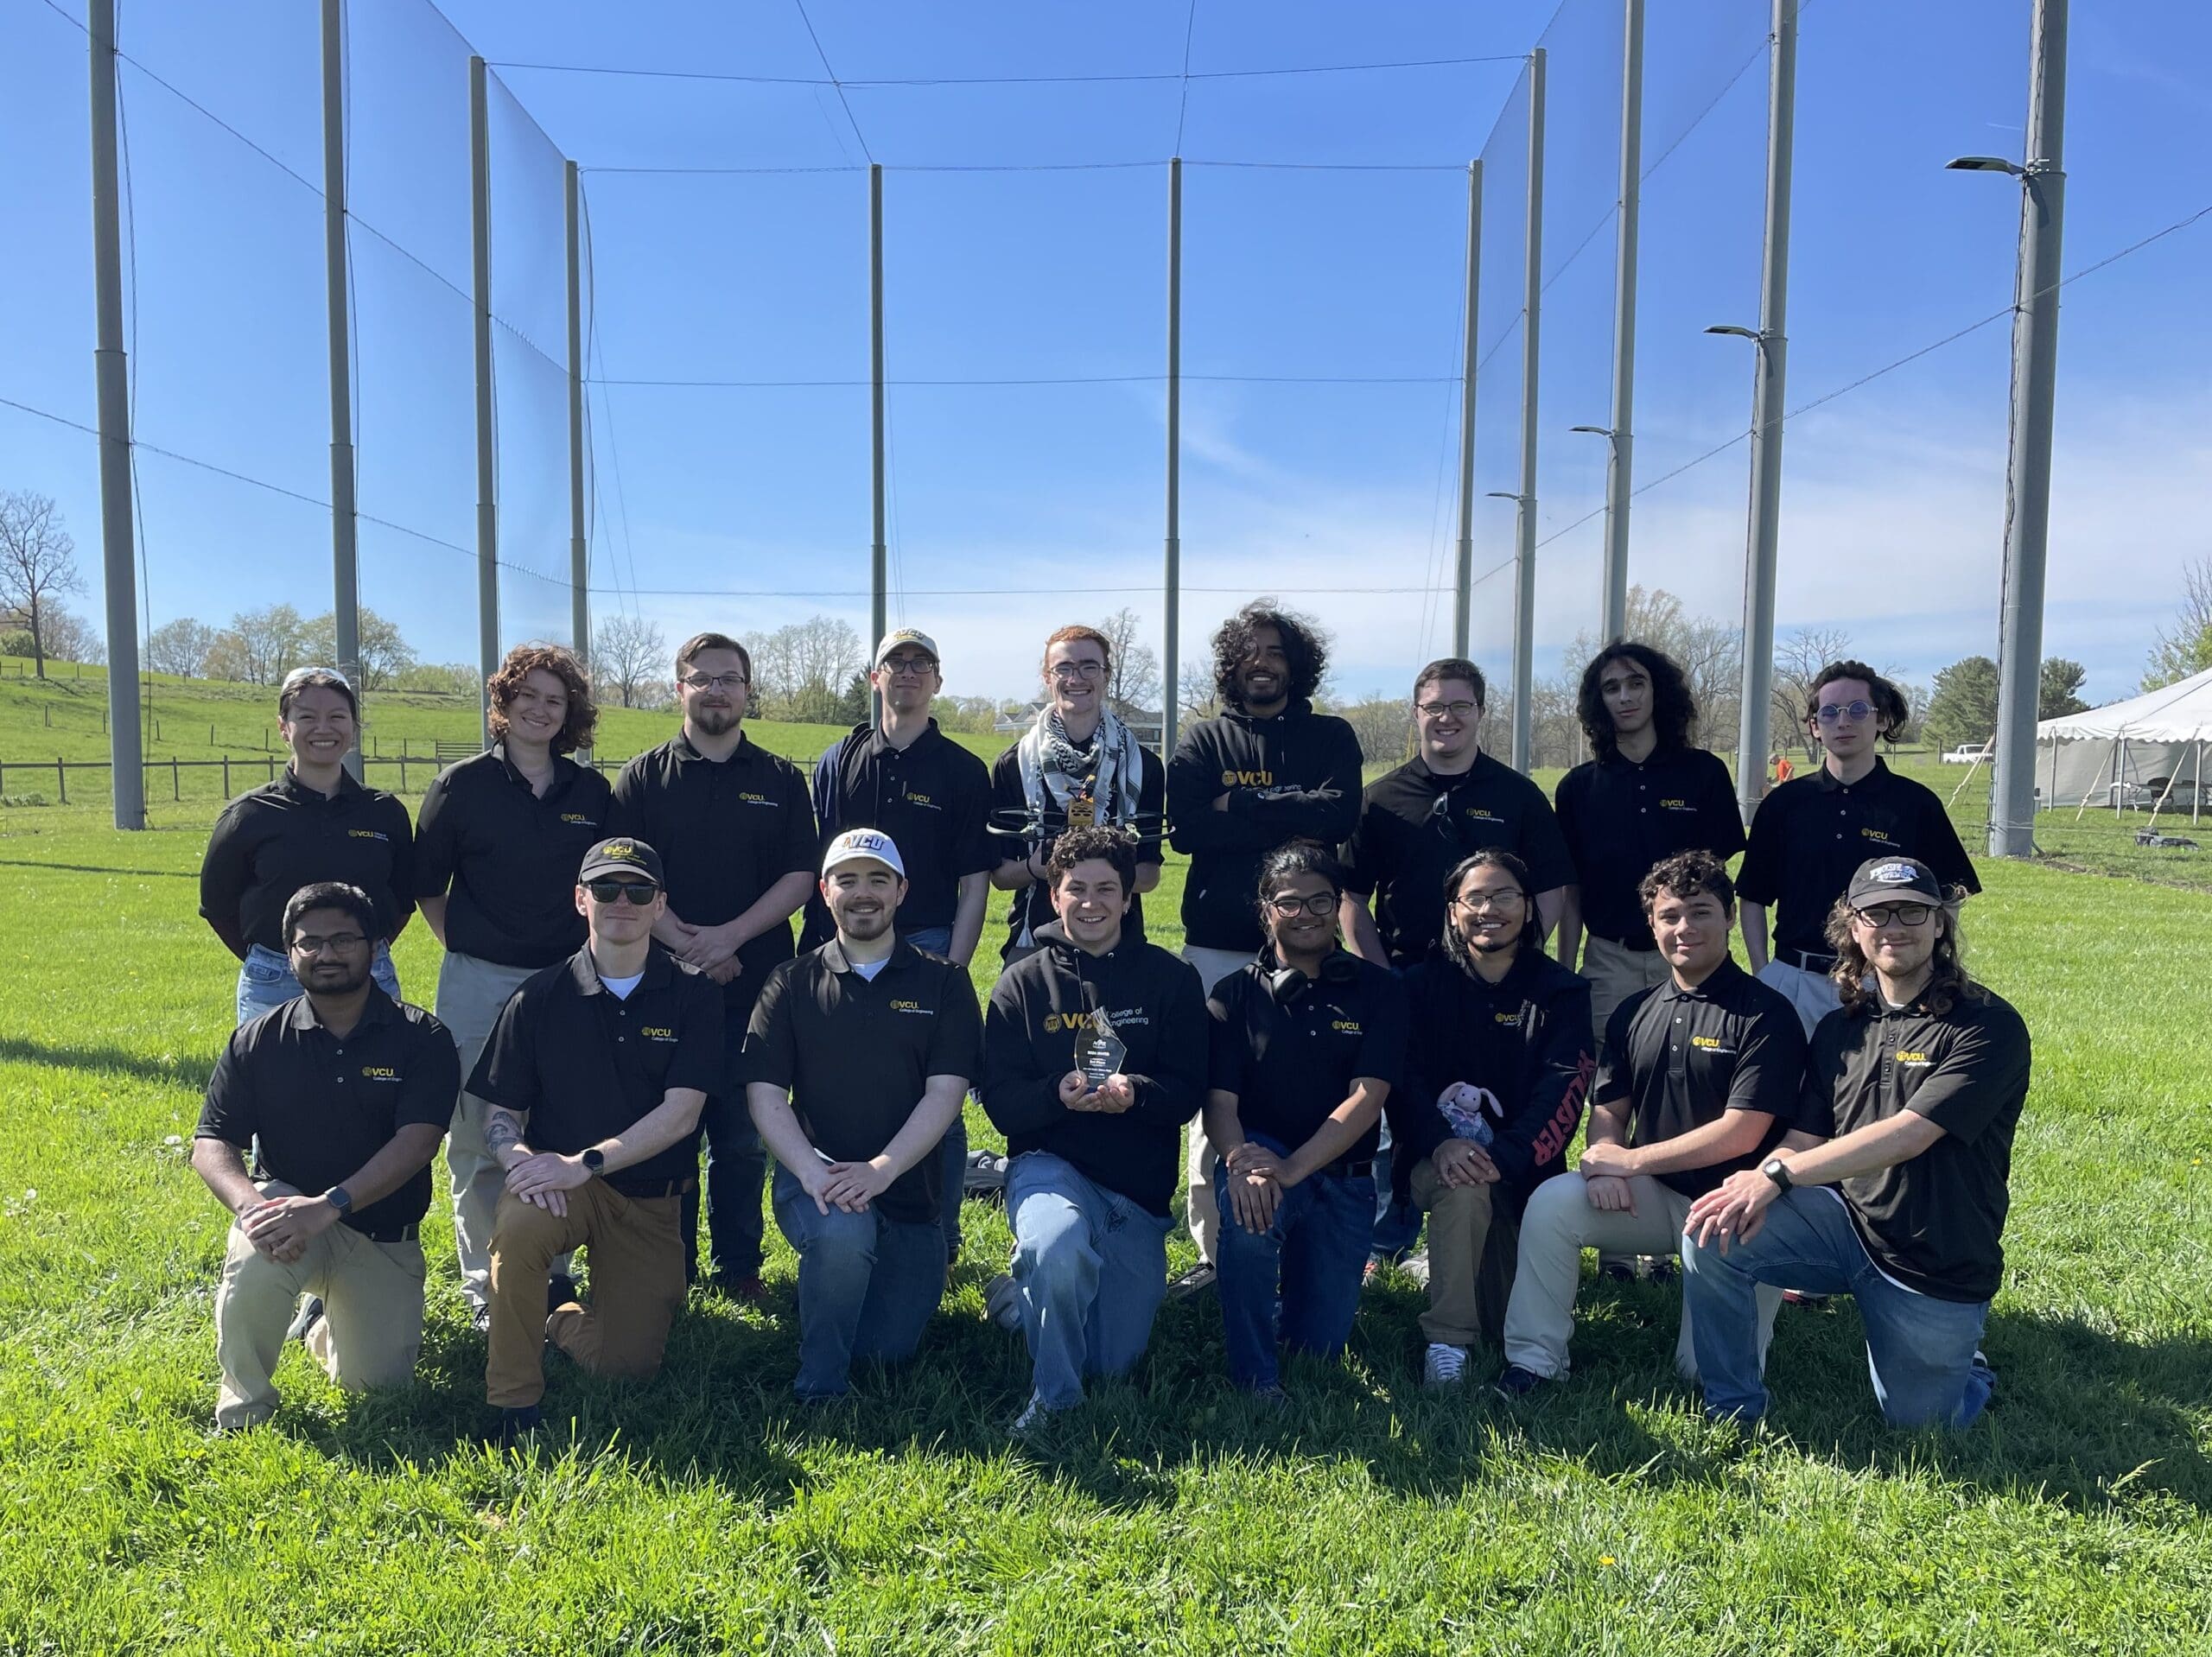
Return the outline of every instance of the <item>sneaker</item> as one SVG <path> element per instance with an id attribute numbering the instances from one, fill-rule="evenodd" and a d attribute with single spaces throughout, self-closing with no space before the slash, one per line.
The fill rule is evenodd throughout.
<path id="1" fill-rule="evenodd" d="M 748 1304 L 759 1304 L 766 1298 L 766 1285 L 756 1272 L 741 1277 L 718 1273 L 702 1279 L 702 1288 L 709 1294 Z"/>
<path id="2" fill-rule="evenodd" d="M 1526 1399 L 1548 1382 L 1548 1379 L 1520 1365 L 1508 1365 L 1494 1384 L 1494 1390 L 1500 1398 L 1509 1402 L 1516 1402 Z"/>
<path id="3" fill-rule="evenodd" d="M 1052 1429 L 1059 1413 L 1052 1409 L 1033 1393 L 1024 1408 L 1010 1425 L 1009 1432 L 1013 1438 L 1033 1444 Z"/>
<path id="4" fill-rule="evenodd" d="M 1671 1256 L 1644 1257 L 1646 1280 L 1657 1284 L 1669 1284 L 1676 1281 L 1680 1276 L 1677 1258 Z"/>
<path id="5" fill-rule="evenodd" d="M 567 1305 L 581 1303 L 582 1298 L 578 1286 L 574 1278 L 565 1274 L 553 1274 L 549 1278 L 548 1315 Z"/>
<path id="6" fill-rule="evenodd" d="M 1272 1413 L 1278 1413 L 1287 1408 L 1291 1400 L 1287 1392 L 1278 1381 L 1262 1387 L 1250 1389 L 1247 1395 L 1252 1403 L 1262 1410 Z"/>
<path id="7" fill-rule="evenodd" d="M 985 1297 L 987 1316 L 993 1324 L 1009 1331 L 1020 1331 L 1022 1326 L 1022 1305 L 1019 1287 L 1010 1274 L 1000 1274 L 991 1279 L 987 1286 Z"/>
<path id="8" fill-rule="evenodd" d="M 964 1196 L 978 1196 L 1002 1193 L 1006 1186 L 1008 1158 L 985 1149 L 970 1152 L 963 1170 L 963 1186 Z"/>
<path id="9" fill-rule="evenodd" d="M 286 1330 L 285 1340 L 304 1343 L 312 1329 L 323 1318 L 326 1305 L 320 1296 L 309 1295 L 302 1302 L 295 1317 Z"/>
<path id="10" fill-rule="evenodd" d="M 501 1449 L 518 1449 L 534 1443 L 543 1424 L 540 1406 L 532 1406 L 518 1408 L 502 1408 L 493 1441 Z"/>
<path id="11" fill-rule="evenodd" d="M 1430 1260 L 1425 1249 L 1404 1257 L 1399 1263 L 1398 1269 L 1413 1282 L 1425 1288 L 1429 1282 L 1430 1270 Z"/>
<path id="12" fill-rule="evenodd" d="M 1611 1257 L 1601 1260 L 1599 1275 L 1602 1280 L 1618 1282 L 1633 1282 L 1637 1276 L 1635 1260 L 1631 1257 Z"/>
<path id="13" fill-rule="evenodd" d="M 491 1321 L 491 1312 L 488 1305 L 472 1305 L 470 1315 L 471 1328 L 479 1335 L 488 1336 Z"/>
<path id="14" fill-rule="evenodd" d="M 1213 1287 L 1217 1273 L 1216 1265 L 1202 1261 L 1198 1265 L 1173 1279 L 1167 1286 L 1166 1297 L 1168 1301 L 1181 1300 Z"/>
<path id="15" fill-rule="evenodd" d="M 1814 1310 L 1820 1310 L 1827 1307 L 1832 1297 L 1826 1294 L 1808 1293 L 1794 1290 L 1785 1290 L 1782 1298 L 1783 1304 Z"/>
<path id="16" fill-rule="evenodd" d="M 1448 1343 L 1431 1343 L 1427 1346 L 1423 1366 L 1423 1386 L 1433 1389 L 1457 1387 L 1464 1382 L 1468 1352 L 1465 1347 Z"/>

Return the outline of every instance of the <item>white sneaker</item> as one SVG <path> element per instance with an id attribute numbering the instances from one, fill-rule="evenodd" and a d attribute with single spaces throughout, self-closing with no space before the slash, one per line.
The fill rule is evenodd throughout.
<path id="1" fill-rule="evenodd" d="M 1469 1354 L 1465 1347 L 1433 1342 L 1426 1349 L 1422 1382 L 1427 1388 L 1438 1389 L 1458 1387 L 1463 1384 Z"/>
<path id="2" fill-rule="evenodd" d="M 1010 1425 L 1010 1435 L 1017 1439 L 1029 1440 L 1048 1431 L 1057 1413 L 1048 1407 L 1039 1396 L 1033 1394 L 1024 1409 Z"/>

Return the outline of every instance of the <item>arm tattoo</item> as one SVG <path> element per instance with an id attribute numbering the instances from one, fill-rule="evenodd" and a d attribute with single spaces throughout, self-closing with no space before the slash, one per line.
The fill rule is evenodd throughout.
<path id="1" fill-rule="evenodd" d="M 521 1146 L 523 1143 L 523 1126 L 516 1113 L 494 1106 L 490 1111 L 485 1133 L 486 1147 L 496 1159 L 506 1148 Z"/>

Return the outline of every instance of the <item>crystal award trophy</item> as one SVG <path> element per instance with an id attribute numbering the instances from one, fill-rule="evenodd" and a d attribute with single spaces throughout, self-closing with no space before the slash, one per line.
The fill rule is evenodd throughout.
<path id="1" fill-rule="evenodd" d="M 1126 1044 L 1117 1036 L 1103 1007 L 1093 1010 L 1078 1030 L 1075 1048 L 1075 1068 L 1083 1075 L 1087 1089 L 1096 1091 L 1109 1077 L 1119 1072 L 1128 1053 Z"/>

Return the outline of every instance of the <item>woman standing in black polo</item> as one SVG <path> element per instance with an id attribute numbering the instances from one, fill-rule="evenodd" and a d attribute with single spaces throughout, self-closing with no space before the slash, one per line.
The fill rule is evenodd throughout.
<path id="1" fill-rule="evenodd" d="M 344 769 L 343 759 L 357 741 L 358 702 L 345 677 L 327 668 L 304 668 L 288 675 L 279 692 L 279 730 L 292 757 L 281 778 L 231 801 L 217 821 L 201 867 L 200 913 L 241 964 L 237 989 L 237 1019 L 241 1025 L 302 993 L 283 949 L 280 920 L 289 897 L 307 885 L 334 880 L 358 886 L 370 896 L 378 918 L 372 977 L 395 1000 L 400 990 L 388 949 L 412 914 L 412 827 L 404 804 L 393 794 L 362 786 Z"/>

